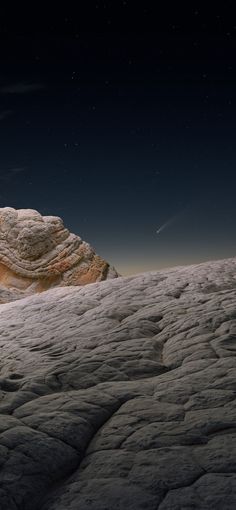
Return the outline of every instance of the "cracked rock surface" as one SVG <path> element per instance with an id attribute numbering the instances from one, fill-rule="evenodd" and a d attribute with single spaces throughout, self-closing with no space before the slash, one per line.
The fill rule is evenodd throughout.
<path id="1" fill-rule="evenodd" d="M 236 507 L 236 258 L 100 282 L 83 287 L 60 287 L 0 306 L 0 336 L 1 358 L 0 386 L 1 392 L 0 413 L 0 509 L 5 510 L 169 510 L 197 509 L 232 510 Z"/>

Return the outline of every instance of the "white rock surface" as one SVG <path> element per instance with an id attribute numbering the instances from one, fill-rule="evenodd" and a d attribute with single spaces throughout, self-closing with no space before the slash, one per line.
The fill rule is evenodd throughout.
<path id="1" fill-rule="evenodd" d="M 56 288 L 0 307 L 1 386 L 0 425 L 0 509 L 5 510 L 169 510 L 197 509 L 234 510 L 236 506 L 236 258 L 221 261 L 116 279 L 81 287 Z"/>

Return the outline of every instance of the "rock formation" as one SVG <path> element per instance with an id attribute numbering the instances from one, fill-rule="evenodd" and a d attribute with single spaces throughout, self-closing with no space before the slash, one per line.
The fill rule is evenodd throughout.
<path id="1" fill-rule="evenodd" d="M 0 510 L 171 510 L 235 510 L 236 504 L 236 259 L 221 261 L 116 279 L 86 286 L 57 288 L 0 306 L 1 385 L 0 424 Z"/>
<path id="2" fill-rule="evenodd" d="M 0 302 L 21 297 L 23 292 L 29 294 L 42 291 L 55 286 L 82 285 L 118 276 L 115 270 L 109 264 L 96 254 L 89 244 L 82 241 L 80 237 L 70 233 L 64 226 L 62 221 L 59 217 L 49 216 L 42 216 L 39 212 L 29 209 L 16 210 L 9 207 L 0 209 Z"/>

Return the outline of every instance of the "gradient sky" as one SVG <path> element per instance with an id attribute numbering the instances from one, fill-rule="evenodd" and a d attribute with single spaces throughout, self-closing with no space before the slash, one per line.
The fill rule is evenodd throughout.
<path id="1" fill-rule="evenodd" d="M 88 2 L 88 11 L 76 14 L 64 8 L 53 15 L 37 12 L 28 13 L 28 18 L 2 14 L 0 20 L 1 47 L 0 106 L 0 207 L 35 208 L 43 214 L 60 215 L 68 228 L 89 242 L 99 254 L 115 265 L 120 273 L 129 274 L 179 264 L 187 264 L 236 255 L 235 219 L 236 215 L 236 151 L 235 136 L 236 102 L 236 18 L 231 7 L 206 9 L 193 4 L 183 11 L 167 8 L 154 15 L 154 2 Z M 172 218 L 169 224 L 157 235 L 157 230 Z"/>

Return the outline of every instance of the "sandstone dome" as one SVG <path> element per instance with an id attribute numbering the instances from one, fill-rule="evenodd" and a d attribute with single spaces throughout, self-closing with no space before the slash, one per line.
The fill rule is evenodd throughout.
<path id="1" fill-rule="evenodd" d="M 69 232 L 65 227 L 61 218 L 53 216 L 43 216 L 35 210 L 29 209 L 22 209 L 16 210 L 10 207 L 0 208 L 0 286 L 2 287 L 1 300 L 6 300 L 11 292 L 12 298 L 19 297 L 23 293 L 29 294 L 57 286 L 83 285 L 119 276 L 117 272 L 91 248 L 89 244 L 76 235 Z"/>

